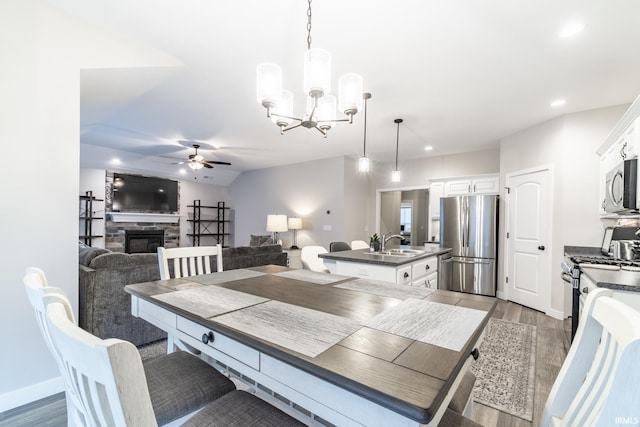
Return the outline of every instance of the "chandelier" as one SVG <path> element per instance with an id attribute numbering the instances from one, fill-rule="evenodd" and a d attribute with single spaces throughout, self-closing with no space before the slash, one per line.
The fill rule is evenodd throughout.
<path id="1" fill-rule="evenodd" d="M 267 116 L 279 127 L 282 135 L 287 131 L 301 126 L 310 129 L 316 129 L 326 137 L 327 133 L 338 122 L 353 122 L 353 116 L 362 108 L 363 92 L 363 81 L 361 76 L 353 73 L 342 75 L 339 79 L 338 99 L 331 94 L 331 54 L 323 49 L 311 48 L 311 26 L 312 19 L 311 0 L 308 0 L 307 19 L 307 50 L 304 56 L 304 91 L 307 95 L 307 102 L 306 113 L 299 117 L 293 117 L 293 95 L 290 91 L 282 89 L 282 70 L 279 65 L 271 63 L 264 63 L 257 66 L 257 102 L 267 109 Z M 338 119 L 336 115 L 336 107 L 347 117 Z"/>

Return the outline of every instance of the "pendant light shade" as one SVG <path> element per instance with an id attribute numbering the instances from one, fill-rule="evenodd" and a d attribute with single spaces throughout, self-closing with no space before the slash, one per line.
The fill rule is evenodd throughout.
<path id="1" fill-rule="evenodd" d="M 293 95 L 290 91 L 286 90 L 282 90 L 281 95 L 276 104 L 271 118 L 273 123 L 279 126 L 287 126 L 292 123 L 292 119 L 290 118 L 293 114 Z"/>
<path id="2" fill-rule="evenodd" d="M 331 89 L 331 54 L 326 50 L 317 48 L 313 48 L 304 53 L 304 91 L 313 98 L 321 97 L 325 94 L 330 93 Z"/>
<path id="3" fill-rule="evenodd" d="M 369 172 L 370 168 L 370 163 L 369 158 L 363 156 L 359 158 L 358 168 L 359 172 Z"/>
<path id="4" fill-rule="evenodd" d="M 363 135 L 364 133 L 363 144 L 363 155 L 359 158 L 358 168 L 359 172 L 369 172 L 370 168 L 370 163 L 369 159 L 366 155 L 366 142 L 367 120 L 367 103 L 371 96 L 370 92 L 362 94 L 362 98 L 364 101 L 364 130 Z"/>
<path id="5" fill-rule="evenodd" d="M 340 77 L 339 82 L 339 111 L 340 111 L 347 115 L 351 115 L 355 114 L 362 109 L 363 97 L 363 80 L 361 76 L 357 74 L 352 73 L 346 74 Z"/>
<path id="6" fill-rule="evenodd" d="M 276 64 L 270 63 L 264 63 L 257 66 L 257 102 L 267 109 L 275 108 L 278 100 L 282 95 L 282 68 Z"/>
<path id="7" fill-rule="evenodd" d="M 400 125 L 403 121 L 403 119 L 395 119 L 394 121 L 397 125 L 397 134 L 396 151 L 395 164 L 395 168 L 392 173 L 391 180 L 391 181 L 395 183 L 400 182 L 401 175 L 399 170 L 398 169 L 398 162 L 399 140 L 399 131 Z"/>

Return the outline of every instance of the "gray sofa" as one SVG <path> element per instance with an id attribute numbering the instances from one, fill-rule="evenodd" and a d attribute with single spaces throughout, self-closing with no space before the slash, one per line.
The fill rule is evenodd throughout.
<path id="1" fill-rule="evenodd" d="M 150 343 L 165 338 L 166 334 L 161 330 L 143 320 L 131 315 L 130 295 L 123 288 L 129 284 L 159 280 L 159 268 L 156 254 L 126 254 L 99 248 L 85 247 L 81 245 L 79 255 L 79 326 L 100 338 L 118 338 L 129 341 L 138 346 Z M 223 248 L 223 270 L 228 270 L 272 264 L 287 266 L 287 254 L 283 252 L 281 245 L 268 245 L 256 247 Z M 215 257 L 211 262 L 212 271 L 217 270 Z"/>

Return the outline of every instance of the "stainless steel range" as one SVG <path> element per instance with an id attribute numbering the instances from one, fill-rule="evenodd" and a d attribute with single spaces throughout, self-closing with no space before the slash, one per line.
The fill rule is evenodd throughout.
<path id="1" fill-rule="evenodd" d="M 640 272 L 640 259 L 630 260 L 618 259 L 614 258 L 607 254 L 606 255 L 602 249 L 599 254 L 597 248 L 592 248 L 591 253 L 578 253 L 585 250 L 585 248 L 571 247 L 565 247 L 565 259 L 561 266 L 562 270 L 561 276 L 563 280 L 571 285 L 572 289 L 572 330 L 571 337 L 572 341 L 576 332 L 578 323 L 583 305 L 589 292 L 598 289 L 594 282 L 583 277 L 581 269 L 586 268 L 591 268 L 603 270 L 626 271 Z"/>

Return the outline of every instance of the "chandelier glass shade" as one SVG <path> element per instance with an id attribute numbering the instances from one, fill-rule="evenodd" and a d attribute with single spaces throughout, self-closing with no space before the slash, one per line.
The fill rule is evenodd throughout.
<path id="1" fill-rule="evenodd" d="M 352 123 L 353 117 L 362 107 L 363 80 L 360 75 L 352 73 L 341 76 L 338 81 L 338 100 L 331 92 L 331 55 L 327 50 L 316 48 L 311 48 L 311 0 L 308 0 L 307 44 L 308 48 L 304 55 L 304 73 L 303 88 L 307 98 L 305 114 L 301 116 L 294 116 L 293 99 L 293 93 L 283 90 L 281 66 L 273 63 L 264 63 L 257 66 L 257 102 L 267 110 L 267 115 L 280 129 L 282 134 L 287 131 L 301 126 L 310 129 L 316 129 L 326 137 L 327 133 L 336 123 L 345 121 Z M 347 118 L 338 118 L 336 113 L 337 109 Z"/>

